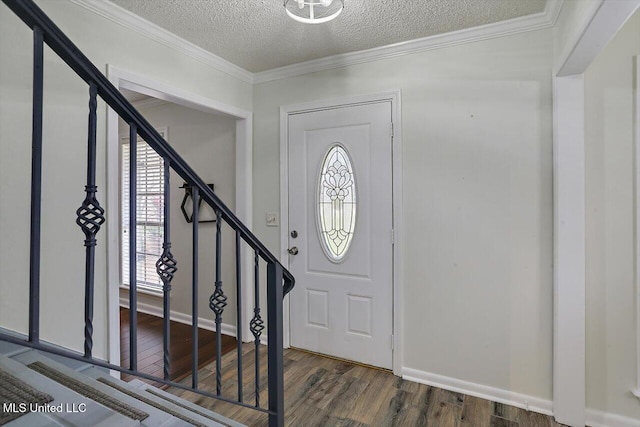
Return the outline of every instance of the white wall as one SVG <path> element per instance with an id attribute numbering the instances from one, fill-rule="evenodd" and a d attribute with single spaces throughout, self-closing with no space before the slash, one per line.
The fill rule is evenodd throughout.
<path id="1" fill-rule="evenodd" d="M 404 367 L 551 400 L 552 292 L 552 191 L 551 76 L 553 45 L 551 30 L 544 30 L 298 76 L 254 86 L 254 227 L 270 248 L 279 248 L 279 229 L 264 226 L 264 213 L 279 211 L 279 106 L 315 100 L 402 89 L 404 210 L 403 264 L 405 281 L 403 307 Z"/>
<path id="2" fill-rule="evenodd" d="M 45 55 L 45 107 L 44 132 L 42 274 L 42 339 L 79 350 L 82 346 L 83 330 L 84 236 L 75 222 L 75 211 L 84 198 L 88 90 L 86 85 L 47 49 Z M 0 159 L 0 271 L 0 322 L 3 326 L 23 333 L 27 331 L 28 299 L 28 251 L 31 125 L 31 79 L 32 33 L 4 4 L 0 4 Z M 252 104 L 252 86 L 103 18 L 67 1 L 49 1 L 39 0 L 38 4 L 96 65 L 105 72 L 107 63 L 230 105 L 249 110 Z M 98 234 L 94 331 L 94 356 L 106 357 L 107 335 L 106 226 Z M 98 197 L 109 215 L 117 215 L 117 207 L 106 206 L 106 169 L 105 154 L 106 110 L 103 103 L 99 103 L 98 140 Z"/>
<path id="3" fill-rule="evenodd" d="M 620 415 L 633 419 L 640 425 L 640 401 L 630 393 L 636 385 L 636 347 L 635 288 L 634 187 L 633 84 L 633 57 L 640 54 L 640 12 L 636 12 L 588 69 L 585 75 L 586 131 L 586 261 L 587 319 L 586 327 L 587 349 L 587 405 L 589 409 Z"/>
<path id="4" fill-rule="evenodd" d="M 564 0 L 561 11 L 554 29 L 554 64 L 558 67 L 563 64 L 573 48 L 576 42 L 589 22 L 587 18 L 589 17 L 594 8 L 598 7 L 602 0 Z"/>
<path id="5" fill-rule="evenodd" d="M 205 182 L 214 184 L 216 193 L 233 211 L 235 207 L 235 137 L 236 119 L 210 114 L 170 103 L 165 103 L 161 105 L 139 110 L 155 128 L 167 127 L 169 142 Z M 178 262 L 178 270 L 172 282 L 171 310 L 191 316 L 192 274 L 192 224 L 187 223 L 180 209 L 180 205 L 185 194 L 183 189 L 177 188 L 183 185 L 183 180 L 173 171 L 170 180 L 171 199 L 170 204 L 172 254 Z M 215 281 L 215 223 L 201 223 L 199 229 L 199 317 L 214 320 L 215 316 L 208 305 L 208 298 L 213 292 Z M 235 278 L 235 233 L 223 222 L 222 231 L 222 273 L 223 289 L 228 298 L 228 304 L 223 314 L 223 323 L 236 325 Z M 141 294 L 138 299 L 140 303 L 147 304 L 162 309 L 162 298 Z M 120 121 L 119 134 L 128 137 L 128 126 Z M 201 209 L 201 215 L 208 215 L 212 211 L 203 205 Z M 128 292 L 122 289 L 119 295 L 128 299 Z"/>

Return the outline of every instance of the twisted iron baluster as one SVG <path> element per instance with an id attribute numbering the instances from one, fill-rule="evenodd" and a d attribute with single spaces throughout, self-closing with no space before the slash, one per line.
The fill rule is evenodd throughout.
<path id="1" fill-rule="evenodd" d="M 221 332 L 222 314 L 227 304 L 227 298 L 222 290 L 221 271 L 221 221 L 222 219 L 220 211 L 216 211 L 216 274 L 215 289 L 209 300 L 210 309 L 215 313 L 216 335 L 216 391 L 217 395 L 221 395 Z"/>
<path id="2" fill-rule="evenodd" d="M 259 253 L 256 249 L 255 253 L 254 266 L 254 315 L 250 322 L 250 330 L 254 337 L 255 353 L 255 406 L 260 408 L 260 403 L 259 388 L 260 390 L 259 354 L 260 336 L 265 327 L 260 314 L 259 297 Z"/>
<path id="3" fill-rule="evenodd" d="M 104 210 L 100 205 L 96 197 L 97 188 L 96 183 L 96 126 L 97 94 L 98 90 L 95 83 L 91 81 L 90 86 L 89 115 L 88 148 L 87 183 L 85 187 L 86 197 L 76 212 L 77 216 L 76 222 L 81 228 L 85 235 L 84 245 L 86 249 L 85 282 L 85 329 L 84 356 L 91 358 L 93 343 L 92 337 L 93 331 L 93 304 L 95 269 L 95 247 L 97 242 L 95 237 L 101 226 L 105 221 Z"/>
<path id="4" fill-rule="evenodd" d="M 170 184 L 170 162 L 165 159 L 164 164 L 164 229 L 163 250 L 162 254 L 156 263 L 156 270 L 163 283 L 163 353 L 164 379 L 168 380 L 170 376 L 170 356 L 169 352 L 170 340 L 170 299 L 171 283 L 177 270 L 177 263 L 171 251 L 170 234 Z"/>

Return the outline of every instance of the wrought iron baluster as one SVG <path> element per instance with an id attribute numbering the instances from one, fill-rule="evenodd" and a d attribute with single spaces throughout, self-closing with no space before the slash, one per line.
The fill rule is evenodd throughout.
<path id="1" fill-rule="evenodd" d="M 41 28 L 34 25 L 33 30 L 33 89 L 32 124 L 32 156 L 31 179 L 30 243 L 30 268 L 29 291 L 29 342 L 39 343 L 40 286 L 40 266 L 41 206 L 42 178 L 42 140 L 43 94 L 43 34 Z"/>
<path id="2" fill-rule="evenodd" d="M 261 334 L 264 329 L 264 322 L 261 317 L 260 313 L 259 292 L 259 277 L 260 273 L 259 262 L 259 252 L 255 249 L 254 264 L 254 315 L 250 322 L 250 331 L 254 337 L 255 355 L 255 406 L 260 408 L 260 370 L 259 366 L 260 362 L 260 338 Z"/>
<path id="3" fill-rule="evenodd" d="M 192 213 L 193 248 L 192 252 L 193 256 L 192 263 L 192 388 L 197 389 L 198 387 L 198 329 L 198 236 L 199 214 L 199 207 L 200 197 L 198 188 L 193 185 L 192 191 L 193 215 Z"/>
<path id="4" fill-rule="evenodd" d="M 163 283 L 163 348 L 164 376 L 165 380 L 170 380 L 170 356 L 169 352 L 170 342 L 170 300 L 171 282 L 177 270 L 177 263 L 171 251 L 170 234 L 170 162 L 165 159 L 164 164 L 164 230 L 163 251 L 161 256 L 156 263 L 157 272 Z"/>
<path id="5" fill-rule="evenodd" d="M 269 427 L 273 427 L 284 426 L 284 377 L 283 354 L 283 300 L 284 296 L 283 283 L 283 272 L 282 265 L 276 262 L 270 262 L 267 267 L 267 275 L 268 351 L 268 391 L 269 409 L 271 413 L 269 416 Z"/>
<path id="6" fill-rule="evenodd" d="M 242 246 L 241 247 L 242 241 L 240 232 L 236 230 L 236 293 L 236 321 L 237 357 L 237 367 L 238 397 L 238 401 L 242 403 L 243 401 L 243 383 L 242 360 L 242 347 L 243 343 L 242 336 L 242 270 L 241 254 Z"/>
<path id="7" fill-rule="evenodd" d="M 134 123 L 130 123 L 129 130 L 129 261 L 129 317 L 130 331 L 129 342 L 130 370 L 137 370 L 137 125 Z"/>
<path id="8" fill-rule="evenodd" d="M 97 97 L 98 89 L 95 83 L 91 82 L 89 86 L 90 90 L 88 130 L 87 183 L 85 187 L 86 197 L 76 212 L 77 216 L 76 222 L 81 228 L 85 235 L 86 258 L 85 271 L 85 309 L 84 352 L 85 357 L 90 358 L 92 354 L 93 341 L 92 337 L 93 331 L 93 306 L 95 271 L 95 247 L 97 242 L 95 237 L 101 226 L 105 221 L 104 210 L 100 205 L 96 197 L 97 188 L 96 183 L 96 123 Z"/>
<path id="9" fill-rule="evenodd" d="M 227 298 L 224 294 L 222 287 L 221 274 L 221 254 L 222 250 L 221 245 L 221 225 L 222 219 L 220 211 L 216 211 L 216 272 L 215 289 L 209 300 L 210 309 L 215 313 L 216 335 L 216 391 L 217 395 L 221 395 L 221 354 L 222 350 L 221 341 L 221 331 L 222 315 L 227 303 Z"/>

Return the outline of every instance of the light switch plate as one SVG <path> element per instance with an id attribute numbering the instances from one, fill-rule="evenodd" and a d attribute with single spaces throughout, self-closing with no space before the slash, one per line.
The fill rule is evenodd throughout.
<path id="1" fill-rule="evenodd" d="M 271 212 L 266 214 L 266 226 L 275 227 L 275 226 L 279 226 L 279 217 L 278 213 L 274 212 Z"/>

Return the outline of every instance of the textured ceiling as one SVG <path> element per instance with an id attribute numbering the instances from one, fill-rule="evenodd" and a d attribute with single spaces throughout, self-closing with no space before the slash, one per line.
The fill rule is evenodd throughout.
<path id="1" fill-rule="evenodd" d="M 208 51 L 252 72 L 257 72 L 331 55 L 361 50 L 487 24 L 544 11 L 546 0 L 345 0 L 345 8 L 342 14 L 332 22 L 315 25 L 298 23 L 286 16 L 281 0 L 110 0 L 118 5 L 203 48 Z"/>

